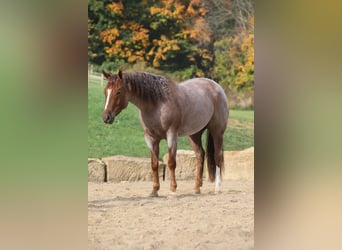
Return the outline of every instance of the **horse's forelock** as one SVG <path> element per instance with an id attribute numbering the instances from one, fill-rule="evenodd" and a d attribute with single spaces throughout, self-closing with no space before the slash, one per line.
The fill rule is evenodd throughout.
<path id="1" fill-rule="evenodd" d="M 110 79 L 109 77 L 109 81 L 111 84 L 115 83 L 116 79 L 117 81 L 118 75 L 116 74 L 112 74 L 114 75 L 111 75 Z"/>

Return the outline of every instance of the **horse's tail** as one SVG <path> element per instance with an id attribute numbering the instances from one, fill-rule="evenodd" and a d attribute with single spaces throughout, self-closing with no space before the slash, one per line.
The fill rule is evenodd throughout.
<path id="1" fill-rule="evenodd" d="M 214 182 L 215 180 L 216 169 L 215 158 L 215 154 L 213 138 L 209 130 L 207 132 L 207 143 L 206 147 L 207 165 L 209 180 L 210 182 Z"/>

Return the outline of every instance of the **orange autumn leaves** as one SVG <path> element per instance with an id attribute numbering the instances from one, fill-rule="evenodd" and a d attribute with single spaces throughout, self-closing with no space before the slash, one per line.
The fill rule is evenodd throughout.
<path id="1" fill-rule="evenodd" d="M 216 60 L 213 72 L 217 79 L 226 89 L 235 90 L 243 90 L 241 89 L 249 90 L 253 89 L 254 85 L 254 29 L 249 31 L 243 31 L 239 34 L 219 40 L 214 44 L 215 48 L 215 56 Z M 251 23 L 251 27 L 254 27 L 254 19 L 252 15 L 249 21 Z"/>
<path id="2" fill-rule="evenodd" d="M 113 14 L 117 21 L 110 28 L 100 32 L 100 37 L 102 41 L 106 46 L 104 48 L 106 53 L 116 58 L 120 58 L 125 60 L 129 63 L 133 63 L 141 61 L 150 62 L 156 69 L 175 53 L 181 53 L 184 49 L 184 54 L 189 61 L 194 61 L 194 53 L 199 56 L 203 55 L 204 60 L 212 60 L 208 52 L 204 49 L 197 48 L 192 45 L 199 43 L 201 44 L 210 42 L 210 30 L 205 21 L 206 10 L 201 0 L 191 0 L 187 6 L 182 1 L 174 0 L 159 0 L 152 6 L 146 8 L 147 13 L 140 13 L 145 16 L 145 20 L 134 16 L 125 17 L 125 2 L 121 1 L 109 3 L 105 7 Z M 127 10 L 128 16 L 133 14 Z M 190 49 L 195 52 L 189 53 Z"/>
<path id="3" fill-rule="evenodd" d="M 117 27 L 107 30 L 101 32 L 100 34 L 102 41 L 110 45 L 105 48 L 106 53 L 122 57 L 122 58 L 126 58 L 128 62 L 144 61 L 145 48 L 150 45 L 149 39 L 148 30 L 141 25 L 135 22 L 131 21 L 120 26 L 120 31 Z M 120 33 L 123 30 L 128 31 L 131 36 L 129 40 L 119 39 L 121 38 Z"/>
<path id="4" fill-rule="evenodd" d="M 132 1 L 116 0 L 112 1 L 90 0 L 88 4 L 88 57 L 90 62 L 101 67 L 114 68 L 118 65 L 129 64 L 136 64 L 155 68 L 159 70 L 171 73 L 181 79 L 205 76 L 220 82 L 226 89 L 235 90 L 248 90 L 254 88 L 254 8 L 249 0 L 234 1 L 230 0 L 148 0 Z"/>

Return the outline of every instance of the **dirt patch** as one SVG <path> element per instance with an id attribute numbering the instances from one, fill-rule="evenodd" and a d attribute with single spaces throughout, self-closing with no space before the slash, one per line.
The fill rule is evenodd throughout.
<path id="1" fill-rule="evenodd" d="M 253 180 L 224 180 L 222 184 L 222 193 L 214 195 L 214 184 L 204 181 L 201 195 L 192 195 L 192 189 L 195 181 L 178 181 L 177 196 L 169 196 L 169 181 L 162 182 L 158 198 L 147 197 L 152 188 L 152 182 L 93 183 L 88 182 L 88 249 L 95 249 L 220 249 L 252 249 L 254 244 L 254 185 Z"/>

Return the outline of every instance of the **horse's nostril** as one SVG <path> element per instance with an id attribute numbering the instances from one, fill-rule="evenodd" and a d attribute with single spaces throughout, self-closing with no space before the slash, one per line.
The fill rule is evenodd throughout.
<path id="1" fill-rule="evenodd" d="M 112 124 L 114 120 L 115 115 L 114 117 L 114 115 L 110 113 L 104 112 L 102 115 L 103 122 L 107 124 Z"/>
<path id="2" fill-rule="evenodd" d="M 111 123 L 112 119 L 112 118 L 110 114 L 107 114 L 103 119 L 104 122 L 107 123 Z"/>
<path id="3" fill-rule="evenodd" d="M 109 114 L 106 113 L 105 115 L 104 113 L 102 117 L 104 122 L 107 123 L 109 120 L 110 119 Z"/>

